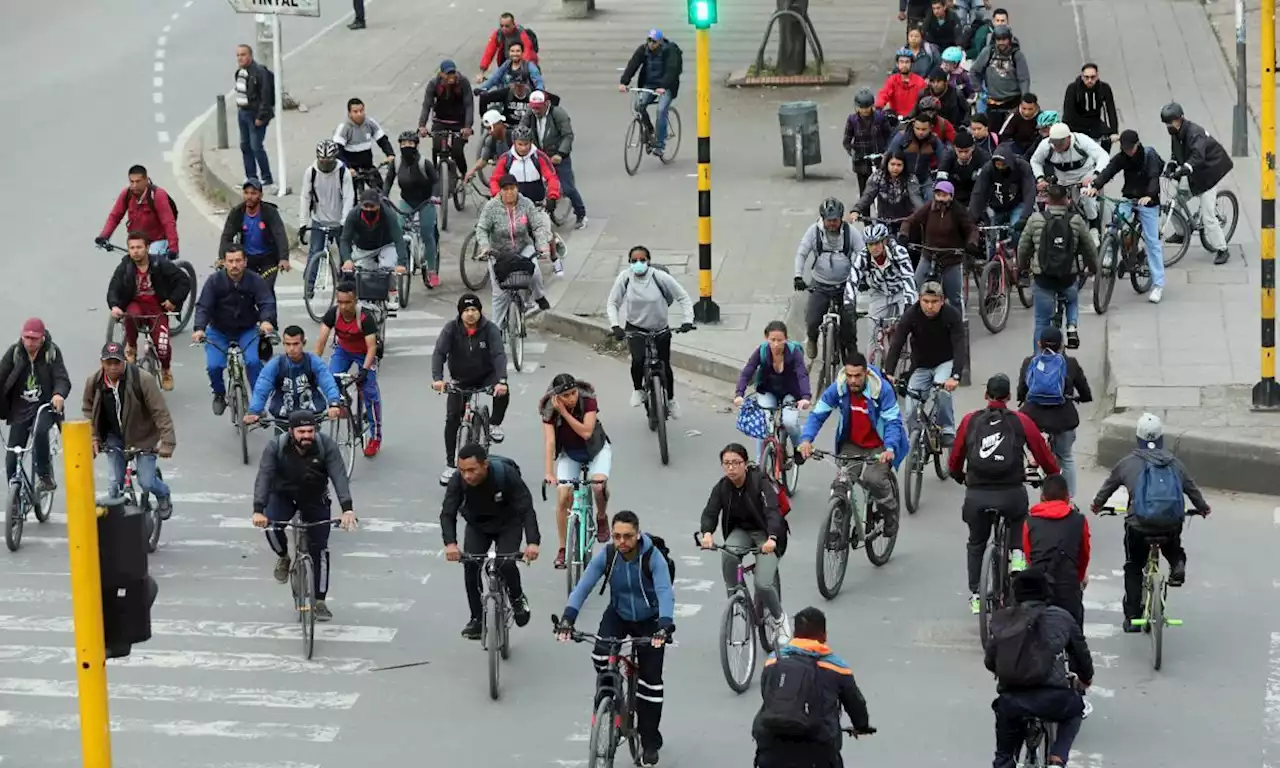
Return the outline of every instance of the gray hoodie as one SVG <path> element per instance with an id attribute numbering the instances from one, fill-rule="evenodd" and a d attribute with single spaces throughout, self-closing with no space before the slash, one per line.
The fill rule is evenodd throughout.
<path id="1" fill-rule="evenodd" d="M 1163 439 L 1154 443 L 1139 441 L 1138 447 L 1119 461 L 1115 466 L 1093 500 L 1093 507 L 1101 507 L 1117 489 L 1123 484 L 1131 499 L 1135 493 L 1146 462 L 1150 462 L 1158 466 L 1173 465 L 1182 477 L 1184 494 L 1190 499 L 1195 510 L 1202 513 L 1210 509 L 1199 488 L 1180 460 L 1169 451 L 1163 448 Z M 1125 517 L 1126 525 L 1139 526 L 1131 507 Z"/>
<path id="2" fill-rule="evenodd" d="M 811 225 L 802 236 L 795 256 L 795 277 L 802 277 L 807 262 L 813 257 L 812 274 L 814 282 L 831 286 L 843 285 L 849 280 L 852 269 L 852 259 L 854 255 L 865 249 L 865 243 L 859 230 L 845 223 L 833 233 L 825 230 L 820 220 Z M 847 251 L 845 239 L 847 235 Z"/>
<path id="3" fill-rule="evenodd" d="M 1008 52 L 1001 52 L 994 40 L 982 52 L 974 62 L 969 73 L 977 80 L 980 88 L 985 87 L 988 98 L 1002 102 L 1006 102 L 1017 98 L 1030 90 L 1030 70 L 1026 59 L 1016 42 L 1010 48 Z"/>
<path id="4" fill-rule="evenodd" d="M 669 326 L 669 312 L 670 303 L 678 303 L 682 313 L 684 323 L 692 324 L 694 320 L 692 300 L 686 291 L 668 272 L 651 267 L 642 275 L 637 275 L 628 267 L 619 274 L 609 294 L 606 307 L 610 327 L 619 327 L 629 324 L 650 331 L 660 330 Z M 673 297 L 669 304 L 666 296 Z"/>

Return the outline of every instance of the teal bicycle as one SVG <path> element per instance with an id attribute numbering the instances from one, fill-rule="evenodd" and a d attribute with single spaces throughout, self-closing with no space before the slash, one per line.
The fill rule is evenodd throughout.
<path id="1" fill-rule="evenodd" d="M 560 480 L 558 486 L 572 486 L 573 498 L 566 522 L 565 564 L 567 593 L 571 593 L 581 578 L 585 565 L 590 562 L 597 537 L 597 527 L 594 509 L 594 487 L 604 485 L 606 481 L 598 481 L 588 478 L 589 466 L 583 465 L 578 480 Z M 545 502 L 547 484 L 543 484 L 543 498 Z"/>

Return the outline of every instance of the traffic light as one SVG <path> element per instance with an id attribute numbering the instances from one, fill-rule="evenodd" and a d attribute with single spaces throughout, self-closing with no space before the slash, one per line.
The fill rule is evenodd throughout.
<path id="1" fill-rule="evenodd" d="M 718 0 L 688 0 L 688 19 L 690 24 L 700 29 L 706 29 L 718 22 Z"/>
<path id="2" fill-rule="evenodd" d="M 150 640 L 151 634 L 150 611 L 158 593 L 158 586 L 148 572 L 147 553 L 147 517 L 136 507 L 120 504 L 106 506 L 106 514 L 98 518 L 99 544 L 99 564 L 102 590 L 103 624 L 107 659 L 129 657 L 132 645 Z"/>

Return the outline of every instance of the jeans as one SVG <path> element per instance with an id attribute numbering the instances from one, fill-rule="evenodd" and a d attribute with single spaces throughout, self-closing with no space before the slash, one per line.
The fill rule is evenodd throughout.
<path id="1" fill-rule="evenodd" d="M 1131 210 L 1135 210 L 1140 224 L 1147 257 L 1148 265 L 1151 274 L 1153 287 L 1163 287 L 1165 282 L 1163 258 L 1163 246 L 1160 238 L 1159 217 L 1160 210 L 1158 206 L 1135 206 L 1127 201 L 1118 207 L 1120 214 L 1127 217 Z"/>
<path id="2" fill-rule="evenodd" d="M 776 552 L 769 554 L 761 553 L 754 555 L 755 570 L 753 572 L 755 591 L 775 619 L 783 615 L 781 600 L 777 587 L 777 577 L 779 558 Z M 764 531 L 749 531 L 738 527 L 724 536 L 724 546 L 737 550 L 742 550 L 761 546 L 768 538 L 768 533 Z M 737 582 L 737 570 L 743 559 L 728 551 L 721 551 L 722 573 L 726 589 L 732 590 Z"/>
<path id="3" fill-rule="evenodd" d="M 330 243 L 337 243 L 340 233 L 340 228 L 328 235 L 319 227 L 325 223 L 312 219 L 309 235 L 308 256 L 307 263 L 304 275 L 307 288 L 313 289 L 321 266 L 328 268 L 328 258 L 325 254 L 325 250 Z"/>
<path id="4" fill-rule="evenodd" d="M 226 390 L 224 375 L 227 363 L 226 351 L 234 340 L 242 350 L 248 379 L 246 386 L 250 393 L 253 389 L 262 366 L 258 351 L 259 330 L 257 326 L 239 332 L 233 337 L 226 334 L 211 325 L 205 328 L 207 342 L 204 346 L 206 358 L 206 368 L 209 378 L 212 392 L 216 395 L 224 395 Z"/>
<path id="5" fill-rule="evenodd" d="M 633 388 L 637 392 L 643 390 L 644 380 L 647 373 L 645 365 L 645 354 L 646 338 L 634 337 L 627 340 L 631 359 L 630 371 Z M 670 361 L 672 335 L 668 332 L 654 338 L 658 358 L 662 365 L 662 375 L 664 388 L 668 401 L 674 399 L 674 388 L 673 373 Z M 628 323 L 625 329 L 629 331 L 646 330 Z"/>
<path id="6" fill-rule="evenodd" d="M 1033 279 L 1034 315 L 1033 355 L 1039 350 L 1038 341 L 1044 328 L 1049 326 L 1056 309 L 1056 300 L 1059 295 L 1066 297 L 1065 327 L 1079 327 L 1079 285 L 1074 279 L 1066 288 L 1058 290 L 1047 287 L 1038 279 Z"/>
<path id="7" fill-rule="evenodd" d="M 458 431 L 461 425 L 464 408 L 467 398 L 457 393 L 452 393 L 447 396 L 446 407 L 446 417 L 444 437 L 445 442 L 447 466 L 454 467 L 457 448 Z M 499 396 L 495 395 L 492 399 L 492 408 L 490 416 L 490 426 L 501 426 L 510 403 L 510 393 Z M 466 388 L 473 388 L 470 384 L 460 382 L 459 386 Z M 571 479 L 578 479 L 575 473 Z"/>
<path id="8" fill-rule="evenodd" d="M 354 21 L 358 23 L 365 23 L 365 0 L 353 0 L 354 17 Z"/>
<path id="9" fill-rule="evenodd" d="M 558 178 L 560 182 L 563 196 L 569 200 L 572 205 L 575 216 L 580 219 L 587 217 L 584 202 L 576 186 L 571 157 L 566 155 L 562 157 L 561 162 L 555 166 Z"/>
<path id="10" fill-rule="evenodd" d="M 257 178 L 265 185 L 274 183 L 265 146 L 265 137 L 270 120 L 260 126 L 255 125 L 256 113 L 251 109 L 239 108 L 237 116 L 244 169 L 246 178 Z"/>
<path id="11" fill-rule="evenodd" d="M 349 257 L 357 270 L 370 271 L 378 269 L 388 270 L 397 267 L 399 258 L 396 243 L 389 243 L 375 250 L 365 250 L 354 246 Z"/>
<path id="12" fill-rule="evenodd" d="M 499 324 L 500 329 L 505 330 L 513 294 L 507 290 L 501 288 L 494 272 L 494 260 L 488 259 L 488 265 L 491 289 L 492 309 L 492 319 Z M 545 290 L 541 270 L 537 261 L 537 253 L 532 246 L 527 246 L 521 256 L 534 261 L 534 269 L 529 289 L 519 290 L 519 295 L 535 301 L 545 299 Z"/>
<path id="13" fill-rule="evenodd" d="M 1015 768 L 1017 755 L 1025 739 L 1026 720 L 1037 717 L 1057 723 L 1056 739 L 1050 750 L 1050 754 L 1057 757 L 1066 765 L 1072 745 L 1081 728 L 1084 708 L 1082 695 L 1066 687 L 1023 690 L 1001 694 L 992 703 L 995 719 L 996 747 L 993 768 Z"/>
<path id="14" fill-rule="evenodd" d="M 424 269 L 431 272 L 438 272 L 439 266 L 438 236 L 437 225 L 437 205 L 427 203 L 416 209 L 411 213 L 416 213 L 416 219 L 419 233 L 423 248 Z M 404 224 L 408 224 L 408 216 L 404 216 Z M 411 269 L 415 265 L 407 265 Z M 401 214 L 405 214 L 402 209 Z"/>
<path id="15" fill-rule="evenodd" d="M 40 423 L 36 428 L 34 444 L 34 458 L 37 477 L 48 477 L 51 459 L 48 431 L 53 425 L 54 416 L 49 408 L 39 418 Z M 26 447 L 31 437 L 31 432 L 36 420 L 33 415 L 31 419 L 9 422 L 8 447 Z M 10 481 L 15 477 L 17 470 L 17 455 L 11 452 L 5 452 L 6 476 Z"/>
<path id="16" fill-rule="evenodd" d="M 885 534 L 891 537 L 896 535 L 899 515 L 898 490 L 892 462 L 884 463 L 870 459 L 862 472 L 862 482 L 875 506 L 885 513 Z M 839 455 L 863 457 L 879 455 L 883 449 L 866 449 L 846 441 L 839 448 Z M 871 516 L 867 523 L 869 527 L 874 525 L 875 517 Z"/>
<path id="17" fill-rule="evenodd" d="M 663 670 L 665 648 L 654 648 L 649 642 L 635 645 L 638 659 L 639 673 L 636 699 L 637 728 L 643 748 L 660 749 L 663 741 L 659 729 L 664 701 Z M 624 621 L 610 605 L 602 614 L 597 635 L 607 637 L 650 636 L 659 630 L 658 618 L 637 622 Z M 601 643 L 595 643 L 591 653 L 593 666 L 598 674 L 604 669 L 608 659 L 609 647 Z"/>
<path id="18" fill-rule="evenodd" d="M 1049 445 L 1060 466 L 1062 474 L 1067 483 L 1070 497 L 1074 498 L 1076 485 L 1076 463 L 1073 453 L 1073 447 L 1076 440 L 1076 430 L 1073 429 L 1050 435 Z"/>
<path id="19" fill-rule="evenodd" d="M 1171 567 L 1180 564 L 1185 565 L 1187 556 L 1181 542 L 1181 523 L 1177 527 L 1164 532 L 1146 531 L 1126 524 L 1124 534 L 1124 550 L 1125 554 L 1123 611 L 1125 617 L 1130 619 L 1140 617 L 1142 613 L 1142 585 L 1143 573 L 1149 552 L 1149 537 L 1162 536 L 1166 539 L 1161 546 L 1161 552 Z"/>
<path id="20" fill-rule="evenodd" d="M 908 389 L 918 392 L 927 392 L 931 384 L 944 384 L 953 375 L 953 361 L 948 361 L 934 368 L 914 368 L 907 383 Z M 952 393 L 942 390 L 937 393 L 937 410 L 935 416 L 938 425 L 945 434 L 954 435 L 956 431 Z M 914 413 L 918 402 L 908 397 L 900 399 L 900 403 L 905 406 L 904 415 L 904 424 L 911 424 L 914 418 Z"/>
<path id="21" fill-rule="evenodd" d="M 137 481 L 142 490 L 155 496 L 157 500 L 166 499 L 170 496 L 170 488 L 157 476 L 157 457 L 154 453 L 137 454 L 135 461 Z M 108 435 L 105 442 L 111 475 L 110 496 L 116 496 L 123 488 L 126 469 L 126 460 L 123 451 L 126 447 L 121 437 L 117 435 Z"/>
<path id="22" fill-rule="evenodd" d="M 148 247 L 148 254 L 154 256 L 165 256 L 168 252 L 168 239 L 162 239 L 150 243 Z M 196 290 L 196 287 L 192 285 L 192 290 Z"/>
<path id="23" fill-rule="evenodd" d="M 795 398 L 787 394 L 782 400 L 782 424 L 794 447 L 799 445 L 801 441 L 801 429 L 799 415 L 799 411 L 795 406 Z M 775 409 L 779 407 L 779 399 L 776 395 L 757 391 L 757 402 L 764 409 Z M 759 455 L 763 445 L 763 440 L 756 440 L 756 454 Z"/>
<path id="24" fill-rule="evenodd" d="M 1011 228 L 1016 228 L 1023 218 L 1024 210 L 1020 205 L 1009 211 L 996 211 L 990 208 L 987 209 L 987 218 L 992 226 L 1007 226 Z M 995 254 L 995 248 L 996 242 L 994 238 L 989 238 L 987 244 L 987 259 L 993 258 Z M 1016 248 L 1016 237 L 1014 243 Z"/>
<path id="25" fill-rule="evenodd" d="M 331 518 L 330 500 L 326 494 L 317 499 L 292 497 L 279 493 L 271 493 L 264 513 L 272 523 L 285 523 L 291 521 L 296 513 L 302 523 L 317 523 Z M 326 600 L 330 573 L 330 556 L 327 546 L 331 530 L 329 525 L 316 525 L 307 529 L 308 548 L 313 562 L 313 588 L 316 600 Z M 266 529 L 265 534 L 270 547 L 280 558 L 289 558 L 287 530 L 281 525 L 272 525 Z"/>
<path id="26" fill-rule="evenodd" d="M 1225 234 L 1216 215 L 1216 207 L 1217 187 L 1216 185 L 1198 196 L 1199 209 L 1201 213 L 1201 221 L 1206 242 L 1210 244 L 1210 250 L 1216 253 L 1226 248 L 1227 244 Z"/>
<path id="27" fill-rule="evenodd" d="M 483 531 L 468 523 L 465 528 L 461 550 L 466 554 L 481 555 L 487 553 L 492 546 L 498 554 L 510 554 L 519 551 L 524 533 L 523 525 L 517 522 L 496 533 Z M 481 587 L 481 563 L 474 561 L 464 562 L 464 584 L 471 620 L 479 621 L 483 618 Z M 517 561 L 502 561 L 498 566 L 506 585 L 509 598 L 514 603 L 523 597 L 521 578 Z"/>
<path id="28" fill-rule="evenodd" d="M 997 509 L 1006 521 L 1006 548 L 1009 552 L 1023 548 L 1023 525 L 1029 509 L 1025 488 L 1020 484 L 1009 488 L 970 488 L 966 490 L 961 516 L 968 526 L 969 534 L 966 546 L 968 586 L 971 594 L 978 594 L 983 555 L 995 526 L 995 517 L 984 512 L 989 509 Z"/>
<path id="29" fill-rule="evenodd" d="M 364 401 L 367 417 L 372 417 L 373 439 L 382 440 L 382 407 L 377 379 L 377 362 L 375 358 L 374 368 L 369 370 L 361 389 L 361 395 Z M 352 353 L 339 345 L 335 347 L 329 361 L 329 368 L 332 374 L 347 373 L 352 366 L 363 366 L 365 357 L 363 353 Z"/>
<path id="30" fill-rule="evenodd" d="M 642 114 L 646 123 L 649 121 L 647 107 L 656 101 L 658 102 L 657 117 L 657 122 L 654 128 L 654 140 L 653 144 L 655 151 L 660 151 L 665 148 L 665 143 L 667 139 L 668 115 L 671 104 L 675 97 L 669 89 L 660 96 L 656 94 L 644 92 L 638 92 L 634 93 L 633 107 L 636 112 Z"/>
<path id="31" fill-rule="evenodd" d="M 944 294 L 948 302 L 963 314 L 965 310 L 962 303 L 963 281 L 963 273 L 960 263 L 940 268 Z M 934 270 L 933 256 L 925 254 L 921 256 L 915 272 L 915 278 L 917 289 L 921 288 Z"/>

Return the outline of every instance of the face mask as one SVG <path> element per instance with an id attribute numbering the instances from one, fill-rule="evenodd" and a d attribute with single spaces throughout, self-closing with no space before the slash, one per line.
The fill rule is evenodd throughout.
<path id="1" fill-rule="evenodd" d="M 402 147 L 401 150 L 402 156 L 406 158 L 417 158 L 419 154 L 419 150 L 415 147 Z"/>
<path id="2" fill-rule="evenodd" d="M 1178 128 L 1172 125 L 1167 125 L 1166 128 L 1167 132 L 1171 135 L 1177 135 L 1179 130 Z"/>
<path id="3" fill-rule="evenodd" d="M 375 225 L 379 219 L 380 215 L 380 212 L 375 210 L 371 212 L 363 209 L 361 211 L 361 218 L 365 224 L 371 227 Z"/>
<path id="4" fill-rule="evenodd" d="M 1003 176 L 1007 176 L 1011 170 L 1011 166 L 1005 165 L 1003 168 L 999 166 L 994 166 L 997 173 Z"/>
<path id="5" fill-rule="evenodd" d="M 941 211 L 949 206 L 949 202 L 934 200 L 932 204 L 934 209 L 934 210 Z"/>
<path id="6" fill-rule="evenodd" d="M 647 262 L 641 261 L 631 262 L 630 267 L 632 272 L 637 275 L 642 275 L 646 273 L 648 269 L 648 265 Z"/>

